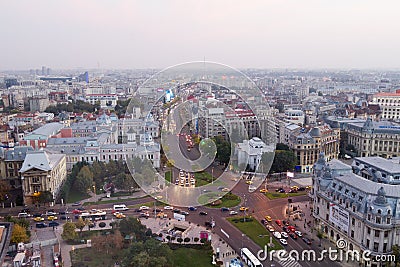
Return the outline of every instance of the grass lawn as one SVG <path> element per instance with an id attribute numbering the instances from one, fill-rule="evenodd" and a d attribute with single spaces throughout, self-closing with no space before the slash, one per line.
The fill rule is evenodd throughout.
<path id="1" fill-rule="evenodd" d="M 298 196 L 305 195 L 308 193 L 305 191 L 301 192 L 293 193 L 286 193 L 270 192 L 265 193 L 266 196 L 270 199 L 285 198 L 289 196 L 289 197 L 293 197 Z"/>
<path id="2" fill-rule="evenodd" d="M 211 192 L 201 195 L 200 196 L 198 199 L 199 204 L 203 205 L 207 204 L 211 202 L 211 200 L 215 200 L 218 199 L 219 196 L 222 196 L 222 192 Z"/>
<path id="3" fill-rule="evenodd" d="M 180 248 L 178 249 L 173 251 L 171 255 L 172 255 L 173 266 L 176 267 L 184 267 L 189 266 L 193 263 L 193 266 L 206 267 L 210 267 L 215 266 L 211 264 L 212 260 L 212 258 L 211 251 L 189 248 Z"/>
<path id="4" fill-rule="evenodd" d="M 251 221 L 242 222 L 242 221 L 238 222 L 234 222 L 235 218 L 237 219 L 241 219 L 244 217 L 240 216 L 236 216 L 234 217 L 227 218 L 227 219 L 230 223 L 236 227 L 262 248 L 269 243 L 269 239 L 270 233 L 262 224 L 255 219 Z M 273 250 L 282 249 L 282 247 L 280 243 L 274 238 L 272 238 L 272 241 L 274 245 Z"/>
<path id="5" fill-rule="evenodd" d="M 222 203 L 221 203 L 217 205 L 208 205 L 208 207 L 213 208 L 218 208 L 225 207 L 229 208 L 238 206 L 240 204 L 241 200 L 242 199 L 238 196 L 234 194 L 229 192 L 221 198 Z"/>
<path id="6" fill-rule="evenodd" d="M 72 264 L 72 266 L 86 266 L 90 267 L 107 266 L 114 266 L 115 262 L 122 258 L 123 250 L 119 250 L 111 251 L 110 254 L 102 253 L 97 252 L 94 248 L 84 248 L 78 249 L 70 252 Z"/>
<path id="7" fill-rule="evenodd" d="M 90 198 L 91 197 L 87 194 L 85 194 L 75 191 L 71 190 L 69 193 L 67 203 L 73 203 L 78 202 L 84 199 Z"/>
<path id="8" fill-rule="evenodd" d="M 167 171 L 166 173 L 165 171 L 165 180 L 171 183 L 171 177 L 172 179 L 171 171 Z"/>

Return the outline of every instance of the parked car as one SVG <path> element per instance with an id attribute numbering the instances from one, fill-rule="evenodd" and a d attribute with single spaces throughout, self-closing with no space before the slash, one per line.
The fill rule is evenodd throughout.
<path id="1" fill-rule="evenodd" d="M 175 209 L 171 206 L 166 206 L 165 205 L 164 210 L 172 210 Z"/>
<path id="2" fill-rule="evenodd" d="M 272 220 L 271 216 L 267 215 L 265 217 L 266 221 L 271 222 Z"/>
<path id="3" fill-rule="evenodd" d="M 68 220 L 71 218 L 69 216 L 63 215 L 61 217 L 60 215 L 60 220 Z"/>
<path id="4" fill-rule="evenodd" d="M 299 231 L 295 231 L 295 233 L 298 237 L 302 237 L 302 233 Z"/>
<path id="5" fill-rule="evenodd" d="M 35 222 L 39 222 L 44 221 L 44 218 L 40 216 L 36 217 L 33 219 Z"/>
<path id="6" fill-rule="evenodd" d="M 276 220 L 275 223 L 279 226 L 281 227 L 283 225 L 281 220 Z"/>
<path id="7" fill-rule="evenodd" d="M 36 228 L 46 228 L 47 226 L 47 224 L 45 223 L 37 223 L 36 226 Z"/>
<path id="8" fill-rule="evenodd" d="M 306 244 L 311 245 L 311 240 L 305 237 L 302 238 L 302 239 Z"/>
<path id="9" fill-rule="evenodd" d="M 206 216 L 207 214 L 208 213 L 204 211 L 200 211 L 199 215 L 201 215 Z"/>
<path id="10" fill-rule="evenodd" d="M 297 235 L 295 233 L 291 232 L 288 234 L 292 239 L 296 240 L 297 239 Z"/>
<path id="11" fill-rule="evenodd" d="M 274 233 L 273 231 L 273 235 L 278 239 L 281 239 L 282 237 L 280 232 L 275 231 Z"/>
<path id="12" fill-rule="evenodd" d="M 187 208 L 189 209 L 187 210 L 192 211 L 196 211 L 197 209 L 197 208 L 192 206 Z"/>
<path id="13" fill-rule="evenodd" d="M 274 232 L 275 230 L 275 228 L 273 226 L 269 225 L 266 226 L 266 227 L 270 232 Z"/>
<path id="14" fill-rule="evenodd" d="M 279 239 L 280 243 L 285 246 L 288 244 L 286 239 Z"/>
<path id="15" fill-rule="evenodd" d="M 288 234 L 285 232 L 281 232 L 281 236 L 286 239 L 288 238 Z"/>
<path id="16" fill-rule="evenodd" d="M 229 214 L 232 215 L 236 215 L 239 213 L 236 211 L 230 211 Z"/>
<path id="17" fill-rule="evenodd" d="M 222 207 L 221 210 L 223 212 L 229 211 L 230 209 L 226 207 Z"/>
<path id="18" fill-rule="evenodd" d="M 189 212 L 185 211 L 184 211 L 179 212 L 183 215 L 187 216 L 188 214 L 189 216 Z"/>
<path id="19" fill-rule="evenodd" d="M 55 227 L 59 226 L 59 223 L 54 221 L 52 221 L 47 225 L 50 227 Z"/>

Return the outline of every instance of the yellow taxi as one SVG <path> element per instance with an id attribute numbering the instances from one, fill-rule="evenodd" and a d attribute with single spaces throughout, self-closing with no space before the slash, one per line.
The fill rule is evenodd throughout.
<path id="1" fill-rule="evenodd" d="M 251 180 L 247 181 L 246 180 L 246 184 L 250 184 L 249 185 L 253 184 L 253 181 L 249 181 Z"/>
<path id="2" fill-rule="evenodd" d="M 297 186 L 292 186 L 291 189 L 294 190 L 298 190 L 300 188 Z"/>
<path id="3" fill-rule="evenodd" d="M 313 187 L 311 186 L 306 186 L 306 189 L 309 190 Z"/>
<path id="4" fill-rule="evenodd" d="M 264 188 L 265 189 L 260 189 L 260 192 L 263 193 L 267 193 L 268 191 L 268 190 Z"/>
<path id="5" fill-rule="evenodd" d="M 33 219 L 35 222 L 39 222 L 44 221 L 44 218 L 42 217 L 36 217 Z"/>
<path id="6" fill-rule="evenodd" d="M 272 220 L 271 216 L 267 215 L 266 214 L 265 219 L 266 221 L 271 222 Z"/>
<path id="7" fill-rule="evenodd" d="M 48 216 L 47 219 L 49 221 L 57 220 L 58 218 L 55 216 Z"/>
<path id="8" fill-rule="evenodd" d="M 240 209 L 238 210 L 243 211 L 248 211 L 249 208 L 247 207 L 240 207 Z"/>
<path id="9" fill-rule="evenodd" d="M 157 216 L 159 218 L 166 218 L 169 216 L 167 214 L 160 212 L 162 213 L 158 213 Z"/>
<path id="10" fill-rule="evenodd" d="M 127 216 L 120 212 L 115 212 L 114 215 L 117 219 L 122 219 L 126 217 Z"/>

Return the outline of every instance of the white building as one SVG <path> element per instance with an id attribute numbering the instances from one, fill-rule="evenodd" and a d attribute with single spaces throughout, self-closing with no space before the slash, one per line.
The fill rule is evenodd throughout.
<path id="1" fill-rule="evenodd" d="M 271 146 L 267 146 L 261 139 L 257 137 L 253 137 L 252 139 L 248 140 L 244 140 L 243 143 L 238 143 L 235 150 L 235 154 L 237 155 L 238 163 L 238 167 L 244 164 L 249 166 L 250 169 L 255 170 L 259 165 L 261 160 L 262 154 L 273 151 L 275 147 Z"/>

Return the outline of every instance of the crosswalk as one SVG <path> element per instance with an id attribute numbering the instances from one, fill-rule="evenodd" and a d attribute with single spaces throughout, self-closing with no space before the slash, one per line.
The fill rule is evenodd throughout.
<path id="1" fill-rule="evenodd" d="M 274 259 L 277 263 L 283 267 L 303 267 L 293 258 L 288 256 L 287 252 L 283 252 L 281 259 L 278 260 L 275 256 Z"/>

